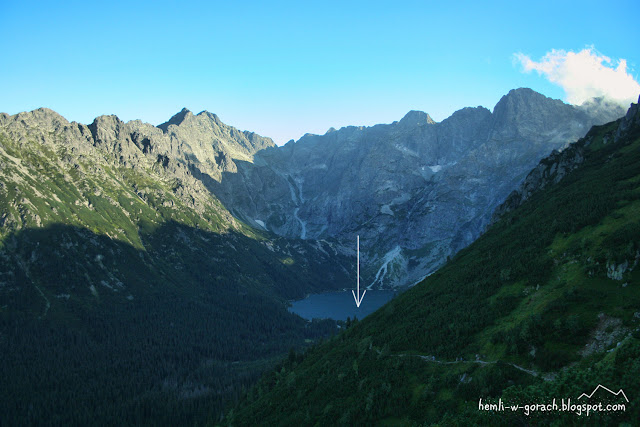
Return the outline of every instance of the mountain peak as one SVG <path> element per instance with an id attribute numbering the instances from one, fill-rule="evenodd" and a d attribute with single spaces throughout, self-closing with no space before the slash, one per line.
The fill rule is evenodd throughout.
<path id="1" fill-rule="evenodd" d="M 170 118 L 169 121 L 163 123 L 157 126 L 159 128 L 163 130 L 163 132 L 167 132 L 168 127 L 171 125 L 179 125 L 190 115 L 192 115 L 191 111 L 184 107 L 182 110 Z"/>
<path id="2" fill-rule="evenodd" d="M 410 110 L 400 121 L 400 123 L 407 124 L 421 125 L 426 123 L 427 124 L 435 124 L 436 122 L 426 113 L 422 111 L 414 110 Z"/>
<path id="3" fill-rule="evenodd" d="M 552 100 L 552 99 L 532 89 L 523 87 L 523 88 L 512 89 L 505 95 L 501 98 L 498 104 L 508 102 L 513 103 L 528 102 L 537 101 L 542 102 L 542 100 L 547 99 Z M 563 101 L 555 100 L 554 101 L 562 102 Z"/>
<path id="4" fill-rule="evenodd" d="M 549 114 L 553 115 L 557 113 L 556 109 L 563 109 L 566 104 L 560 100 L 550 98 L 529 88 L 520 88 L 510 90 L 508 94 L 504 95 L 495 106 L 493 112 L 496 117 L 511 116 Z"/>
<path id="5" fill-rule="evenodd" d="M 217 115 L 206 110 L 204 110 L 197 114 L 197 117 L 203 116 L 208 118 L 217 123 L 217 124 L 221 124 L 222 122 L 218 116 Z"/>
<path id="6" fill-rule="evenodd" d="M 522 87 L 521 88 L 511 89 L 506 96 L 529 96 L 542 95 L 530 88 Z"/>

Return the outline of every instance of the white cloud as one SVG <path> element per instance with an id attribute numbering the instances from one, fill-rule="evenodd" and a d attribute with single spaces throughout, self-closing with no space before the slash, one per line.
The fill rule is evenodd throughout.
<path id="1" fill-rule="evenodd" d="M 625 59 L 614 61 L 607 57 L 598 53 L 593 47 L 588 47 L 577 53 L 570 51 L 552 49 L 538 63 L 528 56 L 521 53 L 514 54 L 514 59 L 522 65 L 523 71 L 528 73 L 535 70 L 539 75 L 543 75 L 551 82 L 558 85 L 564 89 L 567 102 L 578 105 L 594 97 L 603 97 L 626 106 L 631 102 L 636 102 L 640 93 L 640 84 L 627 71 L 627 64 Z"/>

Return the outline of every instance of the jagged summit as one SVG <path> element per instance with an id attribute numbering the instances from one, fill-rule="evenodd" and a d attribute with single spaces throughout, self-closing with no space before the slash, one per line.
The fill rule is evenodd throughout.
<path id="1" fill-rule="evenodd" d="M 173 116 L 167 121 L 157 126 L 157 127 L 161 129 L 166 133 L 170 125 L 179 125 L 190 115 L 192 115 L 191 111 L 184 107 L 182 110 Z"/>
<path id="2" fill-rule="evenodd" d="M 562 101 L 550 98 L 547 97 L 529 88 L 519 88 L 510 90 L 507 94 L 501 97 L 501 98 L 494 108 L 494 114 L 499 114 L 505 109 L 512 109 L 520 107 L 527 107 L 531 108 L 536 105 L 554 103 L 558 105 L 564 105 Z"/>
<path id="3" fill-rule="evenodd" d="M 410 125 L 434 124 L 436 123 L 429 115 L 429 114 L 422 111 L 414 110 L 410 110 L 400 121 L 401 124 Z"/>
<path id="4" fill-rule="evenodd" d="M 206 110 L 202 111 L 195 116 L 198 117 L 206 117 L 213 121 L 214 122 L 219 125 L 223 124 L 223 123 L 217 115 Z"/>
<path id="5" fill-rule="evenodd" d="M 182 110 L 171 117 L 168 121 L 161 124 L 156 127 L 162 130 L 165 134 L 168 133 L 168 129 L 170 125 L 183 126 L 186 124 L 194 125 L 190 127 L 198 127 L 203 129 L 224 128 L 232 129 L 231 127 L 222 122 L 219 116 L 206 110 L 201 111 L 197 114 L 193 114 L 189 109 L 183 108 Z M 248 134 L 253 134 L 253 132 L 243 131 Z"/>
<path id="6" fill-rule="evenodd" d="M 5 120 L 23 121 L 31 126 L 42 126 L 46 128 L 69 125 L 69 121 L 57 112 L 48 108 L 42 107 L 34 110 L 22 112 L 12 116 L 6 113 L 0 113 L 0 116 Z"/>
<path id="7" fill-rule="evenodd" d="M 425 111 L 409 111 L 400 121 L 365 127 L 348 126 L 322 135 L 307 135 L 280 148 L 256 154 L 257 162 L 240 164 L 239 173 L 226 174 L 214 192 L 240 218 L 250 222 L 257 218 L 271 231 L 282 236 L 306 239 L 334 238 L 347 244 L 358 234 L 373 249 L 362 251 L 369 267 L 363 271 L 362 278 L 377 287 L 387 287 L 415 282 L 440 265 L 446 258 L 471 242 L 482 232 L 493 210 L 519 183 L 541 158 L 583 136 L 592 125 L 610 121 L 610 111 L 592 113 L 542 95 L 530 89 L 514 89 L 504 96 L 492 112 L 485 107 L 463 108 L 437 124 Z M 409 263 L 415 252 L 429 253 L 416 263 Z M 614 111 L 618 118 L 624 111 Z"/>
<path id="8" fill-rule="evenodd" d="M 548 98 L 540 93 L 533 90 L 533 89 L 526 87 L 521 87 L 519 88 L 511 89 L 506 96 L 543 96 L 544 98 Z"/>
<path id="9" fill-rule="evenodd" d="M 331 238 L 350 243 L 355 232 L 370 241 L 369 266 L 362 277 L 384 287 L 410 283 L 417 280 L 439 265 L 446 257 L 473 241 L 489 221 L 492 211 L 520 182 L 541 158 L 583 136 L 593 124 L 601 124 L 622 116 L 624 112 L 598 100 L 593 101 L 599 108 L 582 108 L 549 98 L 528 88 L 518 88 L 505 94 L 492 111 L 483 107 L 463 108 L 437 124 L 426 112 L 411 110 L 400 121 L 372 126 L 348 126 L 319 135 L 308 134 L 277 148 L 271 139 L 224 124 L 215 114 L 203 111 L 196 115 L 185 108 L 161 125 L 153 126 L 137 121 L 123 123 L 114 116 L 100 116 L 93 125 L 79 127 L 82 137 L 129 165 L 142 166 L 144 157 L 181 176 L 192 174 L 206 185 L 236 217 L 284 237 L 314 239 Z M 415 250 L 429 250 L 421 265 L 408 263 Z M 52 116 L 44 110 L 23 116 L 28 123 L 39 115 Z M 66 126 L 48 121 L 46 129 Z M 410 221 L 404 218 L 407 212 L 412 212 Z M 369 218 L 365 228 L 361 218 Z M 0 118 L 0 122 L 16 118 Z"/>
<path id="10" fill-rule="evenodd" d="M 550 98 L 529 88 L 521 88 L 512 90 L 500 99 L 493 110 L 494 124 L 494 132 L 499 133 L 504 137 L 519 138 L 525 135 L 532 136 L 541 130 L 548 131 L 557 124 L 564 124 L 563 128 L 558 126 L 557 131 L 548 134 L 549 138 L 558 141 L 563 140 L 567 142 L 584 135 L 590 126 L 597 122 L 590 122 L 589 118 L 598 117 L 598 123 L 605 123 L 616 119 L 625 114 L 626 110 L 619 105 L 602 100 L 595 99 L 581 106 L 577 106 L 565 103 L 561 100 Z"/>

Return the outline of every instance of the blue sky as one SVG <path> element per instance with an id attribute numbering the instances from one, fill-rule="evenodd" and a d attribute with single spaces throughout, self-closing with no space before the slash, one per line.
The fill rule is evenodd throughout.
<path id="1" fill-rule="evenodd" d="M 115 114 L 125 121 L 137 119 L 159 125 L 185 106 L 196 113 L 204 109 L 217 114 L 225 123 L 271 137 L 280 144 L 308 133 L 323 133 L 330 127 L 387 123 L 398 120 L 412 108 L 428 112 L 435 120 L 442 120 L 461 107 L 482 105 L 491 109 L 511 88 L 530 87 L 552 98 L 569 99 L 561 84 L 550 82 L 549 74 L 540 74 L 542 58 L 551 51 L 579 52 L 588 47 L 591 54 L 609 57 L 613 68 L 625 58 L 628 75 L 637 82 L 640 69 L 639 1 L 581 2 L 546 1 L 526 2 L 443 2 L 277 2 L 90 2 L 21 2 L 0 0 L 0 35 L 3 47 L 0 57 L 0 110 L 11 114 L 40 107 L 52 108 L 70 120 L 89 123 L 100 114 Z M 529 73 L 515 54 L 530 59 Z M 576 80 L 571 74 L 562 81 Z"/>

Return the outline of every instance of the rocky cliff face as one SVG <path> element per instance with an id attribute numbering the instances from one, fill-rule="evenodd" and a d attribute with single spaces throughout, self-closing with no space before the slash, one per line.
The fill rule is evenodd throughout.
<path id="1" fill-rule="evenodd" d="M 583 136 L 592 125 L 605 123 L 624 114 L 624 109 L 597 100 L 578 108 L 546 97 L 529 89 L 516 89 L 503 96 L 492 112 L 482 107 L 462 109 L 440 123 L 436 123 L 424 112 L 411 111 L 400 122 L 370 127 L 349 127 L 330 131 L 323 135 L 307 135 L 282 147 L 266 149 L 256 154 L 253 161 L 236 161 L 238 171 L 224 171 L 220 180 L 204 180 L 206 184 L 235 215 L 249 223 L 284 236 L 311 239 L 336 238 L 350 248 L 356 235 L 360 235 L 363 280 L 373 287 L 403 285 L 413 283 L 433 271 L 449 256 L 474 240 L 488 224 L 492 211 L 545 155 Z"/>
<path id="2" fill-rule="evenodd" d="M 115 116 L 99 116 L 89 126 L 67 120 L 52 110 L 43 108 L 11 116 L 0 114 L 0 130 L 7 139 L 1 148 L 6 156 L 11 147 L 18 150 L 17 157 L 31 154 L 35 157 L 45 156 L 50 163 L 47 173 L 57 170 L 64 182 L 73 186 L 77 192 L 76 200 L 85 201 L 92 191 L 97 194 L 108 192 L 106 188 L 88 188 L 85 182 L 95 181 L 105 185 L 121 186 L 125 178 L 113 176 L 113 167 L 122 167 L 144 177 L 144 182 L 131 182 L 138 197 L 144 200 L 149 198 L 154 191 L 153 180 L 172 181 L 172 197 L 178 197 L 185 206 L 201 214 L 207 209 L 220 215 L 220 226 L 238 228 L 237 222 L 192 174 L 189 160 L 197 150 L 192 148 L 199 140 L 190 140 L 192 145 L 170 133 L 164 133 L 154 126 L 137 121 L 124 123 Z M 5 168 L 3 172 L 6 182 L 18 180 L 27 187 L 40 184 L 35 177 L 45 171 L 39 171 L 40 164 L 30 164 L 27 159 L 16 158 L 14 162 L 9 162 L 7 166 L 20 166 L 15 170 Z M 15 226 L 20 229 L 25 222 L 16 220 Z M 41 196 L 56 194 L 55 188 Z M 169 195 L 163 195 L 163 199 L 170 199 Z M 212 171 L 221 170 L 217 165 Z"/>
<path id="3" fill-rule="evenodd" d="M 517 208 L 533 194 L 548 186 L 559 182 L 570 172 L 583 163 L 586 148 L 595 142 L 605 144 L 612 139 L 617 140 L 624 135 L 633 124 L 640 122 L 640 97 L 637 104 L 632 103 L 626 115 L 616 122 L 608 124 L 613 128 L 615 136 L 611 139 L 606 132 L 612 129 L 606 129 L 594 128 L 584 137 L 573 143 L 561 151 L 554 150 L 550 155 L 542 159 L 536 167 L 529 173 L 521 184 L 513 191 L 509 195 L 504 202 L 497 207 L 493 214 L 491 221 L 493 223 L 500 219 L 504 214 Z M 585 105 L 591 109 L 596 108 L 596 111 L 602 112 L 603 101 L 597 99 Z"/>
<path id="4" fill-rule="evenodd" d="M 214 209 L 227 227 L 239 227 L 232 215 L 249 224 L 287 238 L 321 242 L 331 241 L 332 252 L 353 255 L 355 237 L 360 234 L 362 281 L 373 288 L 413 284 L 442 264 L 446 258 L 476 239 L 489 222 L 493 211 L 544 156 L 583 136 L 592 125 L 605 123 L 624 115 L 624 110 L 598 99 L 577 108 L 546 97 L 529 89 L 517 89 L 504 96 L 491 111 L 482 107 L 462 109 L 438 124 L 425 113 L 413 110 L 398 122 L 370 127 L 351 126 L 318 135 L 307 134 L 299 140 L 277 148 L 270 139 L 223 124 L 216 115 L 206 112 L 195 115 L 185 109 L 158 127 L 138 121 L 124 123 L 114 116 L 101 116 L 88 126 L 69 122 L 46 108 L 14 116 L 0 115 L 0 124 L 11 140 L 39 139 L 60 152 L 60 161 L 84 174 L 107 176 L 101 158 L 134 171 L 159 177 L 171 188 L 172 196 L 200 214 Z M 139 199 L 164 198 L 149 185 L 131 183 Z M 19 223 L 15 213 L 12 220 Z"/>
<path id="5" fill-rule="evenodd" d="M 282 294 L 287 298 L 301 297 L 312 289 L 333 289 L 347 285 L 354 262 L 350 254 L 344 255 L 340 246 L 333 242 L 294 241 L 254 230 L 238 221 L 202 183 L 205 178 L 212 180 L 237 170 L 235 162 L 252 160 L 255 152 L 273 145 L 272 140 L 222 124 L 216 116 L 205 112 L 196 115 L 184 110 L 167 124 L 157 127 L 137 121 L 124 123 L 115 116 L 101 116 L 88 126 L 71 122 L 49 109 L 41 109 L 14 115 L 0 114 L 0 262 L 0 298 L 7 284 L 15 284 L 19 272 L 38 268 L 40 262 L 37 256 L 24 259 L 15 247 L 16 236 L 39 229 L 44 231 L 58 227 L 77 228 L 95 236 L 109 239 L 143 251 L 153 246 L 150 242 L 158 230 L 176 230 L 167 251 L 184 256 L 197 247 L 185 239 L 183 229 L 196 234 L 201 244 L 215 236 L 219 244 L 207 246 L 209 265 L 224 262 L 249 270 L 245 276 L 206 278 L 214 283 L 218 280 L 245 282 L 264 287 L 269 280 L 255 278 L 264 272 L 279 286 L 294 281 L 296 286 L 286 286 Z M 61 259 L 68 253 L 68 263 L 91 269 L 96 266 L 79 258 L 68 245 L 61 248 L 43 241 L 40 250 L 43 254 L 54 249 Z M 288 278 L 274 277 L 281 265 L 287 265 Z M 112 271 L 113 283 L 127 283 L 118 273 Z M 59 292 L 73 294 L 63 286 Z M 147 266 L 149 260 L 143 257 L 140 262 Z"/>

